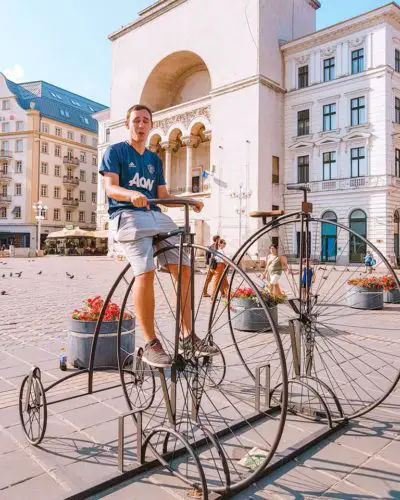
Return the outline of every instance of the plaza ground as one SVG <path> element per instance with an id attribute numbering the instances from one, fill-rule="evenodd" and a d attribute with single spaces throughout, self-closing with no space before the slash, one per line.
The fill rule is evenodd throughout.
<path id="1" fill-rule="evenodd" d="M 117 416 L 128 410 L 119 387 L 50 406 L 46 437 L 38 448 L 29 446 L 24 437 L 19 421 L 17 401 L 20 383 L 33 364 L 40 366 L 45 385 L 63 376 L 58 367 L 59 349 L 67 343 L 67 316 L 87 297 L 106 293 L 125 264 L 103 257 L 47 257 L 42 259 L 0 259 L 0 290 L 7 293 L 0 296 L 1 321 L 0 338 L 0 461 L 2 472 L 0 479 L 0 499 L 19 499 L 29 495 L 36 495 L 44 499 L 61 499 L 72 495 L 117 474 L 116 460 Z M 258 482 L 237 497 L 244 499 L 310 498 L 365 499 L 375 498 L 394 499 L 400 498 L 400 387 L 398 387 L 383 405 L 334 435 L 269 477 Z M 186 487 L 163 469 L 159 468 L 122 487 L 106 493 L 102 497 L 117 499 L 135 499 L 150 495 L 154 498 L 186 498 Z M 48 398 L 62 398 L 85 391 L 86 377 L 78 378 L 60 385 Z M 296 418 L 289 422 L 289 432 L 306 435 L 310 430 L 310 423 Z M 111 374 L 103 374 L 96 377 L 95 388 L 109 387 L 118 380 Z M 67 277 L 66 272 L 74 276 L 73 280 Z M 22 271 L 20 279 L 14 274 Z"/>

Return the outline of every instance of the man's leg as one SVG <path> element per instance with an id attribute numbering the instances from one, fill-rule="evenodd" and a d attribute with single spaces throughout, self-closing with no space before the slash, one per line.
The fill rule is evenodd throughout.
<path id="1" fill-rule="evenodd" d="M 204 297 L 208 297 L 209 296 L 208 292 L 208 288 L 212 278 L 214 272 L 209 266 L 206 278 L 203 289 L 203 293 L 202 291 Z"/>
<path id="2" fill-rule="evenodd" d="M 154 310 L 155 306 L 154 293 L 154 270 L 142 274 L 136 277 L 133 287 L 133 297 L 137 319 L 143 331 L 143 335 L 146 342 L 150 342 L 156 338 L 154 326 Z"/>
<path id="3" fill-rule="evenodd" d="M 181 327 L 183 331 L 183 337 L 187 337 L 191 334 L 192 330 L 191 305 L 191 289 L 190 270 L 190 266 L 182 266 L 181 289 Z M 169 270 L 175 281 L 177 284 L 178 276 L 178 265 L 174 264 L 169 264 L 168 266 Z"/>

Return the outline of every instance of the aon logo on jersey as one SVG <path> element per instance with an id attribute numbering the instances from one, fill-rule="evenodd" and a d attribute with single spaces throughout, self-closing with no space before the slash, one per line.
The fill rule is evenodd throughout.
<path id="1" fill-rule="evenodd" d="M 148 179 L 144 177 L 139 177 L 139 173 L 137 172 L 134 176 L 129 182 L 129 185 L 139 187 L 151 191 L 153 187 L 154 181 L 155 180 Z"/>

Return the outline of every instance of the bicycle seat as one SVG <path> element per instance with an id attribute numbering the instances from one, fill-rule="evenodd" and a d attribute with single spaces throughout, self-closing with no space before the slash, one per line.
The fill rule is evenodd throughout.
<path id="1" fill-rule="evenodd" d="M 271 211 L 253 211 L 249 213 L 250 218 L 251 217 L 258 218 L 262 217 L 263 218 L 270 217 L 274 217 L 283 215 L 285 213 L 284 210 L 273 210 Z"/>

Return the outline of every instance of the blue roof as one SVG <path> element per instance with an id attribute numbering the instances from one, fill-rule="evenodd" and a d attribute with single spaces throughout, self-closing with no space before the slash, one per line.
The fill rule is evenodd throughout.
<path id="1" fill-rule="evenodd" d="M 43 81 L 28 82 L 18 84 L 4 77 L 9 90 L 15 95 L 18 103 L 24 109 L 30 109 L 34 105 L 34 109 L 38 110 L 43 116 L 96 133 L 98 130 L 98 123 L 91 115 L 108 107 L 101 104 Z"/>

